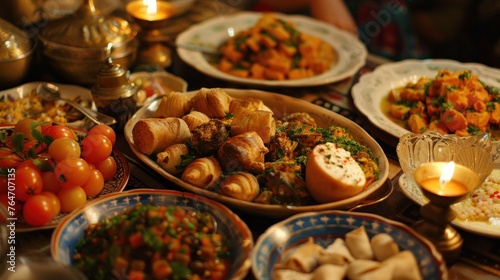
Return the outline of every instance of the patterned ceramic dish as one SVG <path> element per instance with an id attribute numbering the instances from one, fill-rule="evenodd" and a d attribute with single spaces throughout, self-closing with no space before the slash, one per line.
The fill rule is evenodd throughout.
<path id="1" fill-rule="evenodd" d="M 430 242 L 423 238 L 406 225 L 373 214 L 350 212 L 332 210 L 314 213 L 306 213 L 298 214 L 271 226 L 257 240 L 251 256 L 252 264 L 252 271 L 256 279 L 267 280 L 272 279 L 273 271 L 276 265 L 282 261 L 284 256 L 299 245 L 307 241 L 310 237 L 314 237 L 314 242 L 324 247 L 330 244 L 338 237 L 343 238 L 345 234 L 363 225 L 369 237 L 379 233 L 387 233 L 393 237 L 400 249 L 410 250 L 416 257 L 422 279 L 448 279 L 447 267 L 441 255 Z"/>
<path id="2" fill-rule="evenodd" d="M 73 265 L 72 255 L 77 241 L 81 238 L 87 226 L 108 217 L 114 216 L 132 207 L 137 204 L 153 204 L 167 206 L 177 206 L 193 208 L 213 215 L 217 223 L 217 229 L 221 231 L 232 243 L 230 255 L 234 256 L 229 274 L 228 279 L 242 279 L 246 276 L 251 265 L 249 257 L 254 244 L 252 234 L 246 224 L 235 214 L 225 206 L 210 199 L 193 194 L 169 190 L 145 190 L 138 189 L 135 190 L 111 194 L 105 196 L 77 209 L 65 218 L 54 231 L 51 242 L 51 250 L 52 256 L 56 262 L 68 265 Z"/>
<path id="3" fill-rule="evenodd" d="M 200 52 L 182 48 L 178 48 L 178 52 L 181 59 L 202 73 L 223 80 L 244 84 L 263 86 L 270 86 L 293 87 L 322 85 L 339 81 L 352 76 L 365 64 L 367 53 L 365 46 L 354 36 L 333 26 L 308 17 L 293 15 L 279 15 L 280 18 L 294 22 L 299 30 L 306 33 L 320 38 L 335 48 L 339 56 L 338 62 L 328 71 L 322 74 L 308 78 L 278 81 L 272 80 L 261 80 L 237 77 L 220 71 Z M 216 49 L 233 34 L 253 26 L 262 15 L 262 13 L 242 12 L 237 14 L 221 17 L 217 17 L 192 26 L 177 37 L 176 45 L 180 46 L 193 45 Z"/>
<path id="4" fill-rule="evenodd" d="M 380 171 L 378 180 L 374 181 L 362 192 L 352 197 L 338 201 L 327 203 L 302 206 L 291 206 L 255 203 L 245 201 L 216 193 L 212 191 L 197 187 L 183 181 L 178 177 L 167 172 L 158 164 L 154 156 L 147 156 L 138 150 L 133 141 L 132 130 L 138 120 L 153 116 L 160 102 L 158 100 L 140 109 L 136 113 L 127 123 L 124 130 L 125 137 L 134 153 L 143 162 L 165 178 L 188 191 L 211 198 L 231 207 L 237 208 L 248 213 L 271 217 L 283 218 L 297 213 L 335 209 L 347 209 L 357 205 L 377 190 L 383 186 L 388 176 L 389 167 L 387 157 L 378 143 L 362 128 L 350 120 L 334 112 L 305 101 L 279 94 L 264 91 L 252 90 L 224 89 L 226 93 L 233 97 L 243 99 L 252 98 L 261 100 L 279 119 L 287 113 L 300 112 L 309 113 L 320 127 L 327 127 L 335 124 L 348 129 L 356 140 L 370 148 L 378 161 Z M 185 93 L 190 97 L 194 96 L 198 91 L 192 91 Z"/>

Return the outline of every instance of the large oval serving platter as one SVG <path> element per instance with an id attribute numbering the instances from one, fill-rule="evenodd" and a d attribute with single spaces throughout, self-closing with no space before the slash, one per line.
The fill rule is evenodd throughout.
<path id="1" fill-rule="evenodd" d="M 345 79 L 355 74 L 366 63 L 367 52 L 366 48 L 359 39 L 347 32 L 339 29 L 331 25 L 312 18 L 298 15 L 291 15 L 277 14 L 279 18 L 293 22 L 299 31 L 321 38 L 335 49 L 339 57 L 337 62 L 326 72 L 309 78 L 288 80 L 264 80 L 238 77 L 218 70 L 212 63 L 211 59 L 200 52 L 181 47 L 193 45 L 212 49 L 216 49 L 233 35 L 254 25 L 262 15 L 262 13 L 248 12 L 241 12 L 232 15 L 210 19 L 194 25 L 178 35 L 176 39 L 177 51 L 182 60 L 204 74 L 223 80 L 243 84 L 261 86 L 297 87 L 306 86 L 313 86 L 331 83 Z"/>
<path id="2" fill-rule="evenodd" d="M 320 127 L 327 127 L 333 125 L 337 125 L 343 127 L 348 128 L 353 135 L 355 140 L 369 147 L 373 152 L 374 156 L 379 159 L 379 168 L 380 170 L 379 179 L 370 184 L 364 191 L 357 195 L 350 198 L 335 202 L 302 206 L 290 206 L 261 204 L 239 200 L 210 191 L 196 187 L 183 181 L 179 178 L 170 174 L 164 170 L 157 164 L 154 156 L 148 156 L 140 152 L 135 145 L 132 136 L 132 129 L 137 121 L 144 118 L 153 117 L 160 102 L 160 99 L 138 110 L 136 114 L 129 120 L 125 126 L 124 131 L 125 136 L 132 150 L 138 157 L 142 161 L 165 178 L 188 191 L 211 198 L 231 207 L 250 213 L 268 217 L 283 218 L 297 213 L 335 209 L 347 209 L 359 203 L 382 186 L 388 177 L 388 160 L 379 144 L 364 130 L 360 126 L 348 119 L 338 114 L 326 109 L 305 101 L 284 95 L 269 92 L 254 90 L 222 89 L 232 97 L 243 99 L 248 98 L 261 99 L 267 107 L 272 110 L 277 118 L 282 118 L 286 113 L 301 112 L 305 112 L 313 116 Z M 198 91 L 193 91 L 185 93 L 192 98 Z"/>

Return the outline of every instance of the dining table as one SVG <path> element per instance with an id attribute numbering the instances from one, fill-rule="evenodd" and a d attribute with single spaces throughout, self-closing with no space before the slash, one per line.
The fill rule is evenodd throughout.
<path id="1" fill-rule="evenodd" d="M 358 206 L 341 210 L 373 213 L 410 226 L 420 218 L 420 206 L 406 196 L 398 184 L 399 178 L 403 173 L 398 160 L 396 149 L 399 139 L 376 127 L 355 107 L 351 95 L 351 89 L 359 80 L 361 76 L 372 71 L 380 65 L 392 62 L 379 56 L 368 54 L 365 64 L 352 76 L 343 80 L 329 84 L 309 87 L 260 87 L 253 85 L 249 86 L 216 79 L 202 73 L 182 61 L 173 48 L 171 65 L 157 70 L 167 72 L 182 78 L 188 83 L 188 91 L 194 91 L 203 87 L 208 88 L 218 87 L 223 88 L 257 89 L 291 96 L 325 108 L 352 120 L 368 132 L 381 146 L 389 161 L 389 175 L 383 187 L 363 201 Z M 459 259 L 448 266 L 450 279 L 464 279 L 485 280 L 500 279 L 500 240 L 457 229 L 464 239 L 462 251 Z M 115 149 L 123 154 L 129 167 L 130 175 L 125 190 L 129 190 L 141 188 L 183 190 L 144 164 L 134 153 L 125 138 L 123 131 L 117 130 L 117 137 Z M 29 259 L 50 258 L 50 244 L 53 228 L 16 233 L 16 254 L 19 260 L 24 258 Z M 232 7 L 219 6 L 214 8 L 213 1 L 205 0 L 198 0 L 189 11 L 163 30 L 173 41 L 175 36 L 190 25 L 223 13 L 236 12 Z M 237 209 L 232 209 L 251 229 L 254 241 L 271 226 L 282 219 L 260 216 Z M 35 71 L 29 76 L 28 81 L 48 81 L 66 84 L 66 81 L 58 79 L 56 73 L 45 71 Z M 143 66 L 129 69 L 133 71 L 144 70 Z M 251 270 L 245 279 L 254 279 Z M 36 69 L 46 69 L 45 65 L 37 65 Z"/>

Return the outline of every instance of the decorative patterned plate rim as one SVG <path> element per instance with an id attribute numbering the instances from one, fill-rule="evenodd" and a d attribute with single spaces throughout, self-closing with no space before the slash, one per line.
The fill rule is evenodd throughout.
<path id="1" fill-rule="evenodd" d="M 321 114 L 322 118 L 338 124 L 348 124 L 352 133 L 357 140 L 364 139 L 364 144 L 369 145 L 379 159 L 380 172 L 379 179 L 361 193 L 353 197 L 343 200 L 329 203 L 300 206 L 269 205 L 243 201 L 193 186 L 170 174 L 164 170 L 153 160 L 139 151 L 133 142 L 132 131 L 134 124 L 140 119 L 154 113 L 154 109 L 158 106 L 159 101 L 156 101 L 138 110 L 126 124 L 124 130 L 125 137 L 135 155 L 144 163 L 168 180 L 179 186 L 185 190 L 209 197 L 231 207 L 237 208 L 246 212 L 271 217 L 285 217 L 302 212 L 349 208 L 360 203 L 364 199 L 384 185 L 384 183 L 388 176 L 389 169 L 387 157 L 378 143 L 363 129 L 358 125 L 350 120 L 334 112 L 303 100 L 280 94 L 265 91 L 255 90 L 247 90 L 226 88 L 222 90 L 234 97 L 247 98 L 251 97 L 260 99 L 273 110 L 285 110 L 295 107 L 300 107 L 302 112 L 309 112 L 313 111 L 317 115 Z M 280 109 L 275 108 L 268 103 L 273 99 L 275 103 L 280 105 Z M 185 93 L 192 97 L 198 91 L 192 91 Z"/>
<path id="2" fill-rule="evenodd" d="M 316 86 L 336 82 L 351 77 L 365 64 L 368 53 L 366 48 L 359 39 L 348 33 L 333 26 L 312 18 L 298 15 L 287 15 L 275 13 L 281 18 L 295 22 L 300 30 L 309 34 L 318 36 L 334 47 L 339 55 L 339 60 L 337 64 L 328 71 L 320 75 L 308 78 L 302 79 L 279 81 L 250 79 L 237 77 L 223 72 L 219 70 L 208 62 L 200 52 L 179 48 L 177 50 L 179 55 L 182 60 L 204 74 L 223 80 L 242 84 L 273 87 L 273 86 L 288 87 Z M 181 45 L 200 44 L 207 47 L 216 48 L 227 38 L 224 35 L 224 29 L 220 27 L 226 23 L 237 27 L 232 31 L 237 31 L 245 29 L 251 26 L 256 20 L 262 16 L 262 13 L 252 12 L 240 12 L 235 14 L 222 17 L 216 17 L 191 26 L 191 27 L 179 34 L 176 39 L 176 44 Z M 205 38 L 197 38 L 201 36 Z"/>
<path id="3" fill-rule="evenodd" d="M 458 219 L 454 219 L 451 223 L 452 225 L 469 232 L 480 235 L 495 238 L 500 238 L 500 226 L 490 225 L 485 222 L 475 221 L 463 221 Z M 405 196 L 417 204 L 421 206 L 427 203 L 426 199 L 423 195 L 420 189 L 407 175 L 403 173 L 399 178 L 398 181 L 400 188 Z"/>
<path id="4" fill-rule="evenodd" d="M 381 110 L 381 102 L 389 93 L 390 89 L 402 86 L 411 81 L 415 81 L 422 76 L 426 76 L 432 79 L 437 74 L 437 70 L 447 68 L 451 70 L 457 70 L 468 69 L 479 76 L 479 78 L 488 84 L 496 87 L 500 89 L 500 69 L 493 68 L 488 66 L 476 63 L 464 63 L 453 60 L 443 59 L 428 59 L 424 60 L 409 59 L 396 62 L 383 64 L 377 67 L 373 72 L 367 73 L 361 76 L 359 82 L 354 85 L 351 92 L 354 104 L 359 111 L 368 118 L 371 123 L 380 129 L 397 138 L 411 131 L 405 129 L 391 121 Z"/>
<path id="5" fill-rule="evenodd" d="M 126 186 L 128 182 L 130 175 L 130 171 L 128 163 L 126 159 L 122 153 L 115 149 L 113 149 L 112 154 L 117 163 L 117 171 L 114 177 L 110 181 L 106 182 L 104 187 L 100 194 L 93 198 L 88 199 L 88 202 L 104 196 L 110 193 L 118 192 L 122 192 Z M 17 219 L 16 224 L 16 232 L 26 232 L 38 230 L 48 229 L 52 229 L 56 227 L 64 218 L 71 213 L 60 213 L 51 221 L 47 224 L 42 226 L 33 227 L 28 225 L 23 222 L 22 217 Z M 0 130 L 9 129 L 13 128 L 13 125 L 6 125 L 0 124 Z M 77 132 L 82 132 L 77 129 L 73 129 Z"/>

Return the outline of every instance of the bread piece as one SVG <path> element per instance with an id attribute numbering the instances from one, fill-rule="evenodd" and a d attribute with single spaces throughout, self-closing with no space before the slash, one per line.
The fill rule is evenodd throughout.
<path id="1" fill-rule="evenodd" d="M 162 98 L 155 113 L 155 117 L 165 118 L 166 117 L 176 117 L 180 118 L 187 114 L 191 109 L 191 98 L 184 93 L 178 92 L 173 91 L 173 92 L 168 93 L 164 96 Z"/>
<path id="2" fill-rule="evenodd" d="M 349 152 L 333 143 L 326 143 L 315 146 L 311 153 L 306 164 L 306 184 L 311 196 L 320 203 L 326 203 L 345 199 L 353 196 L 363 191 L 366 184 L 366 178 L 363 171 L 360 166 L 351 156 Z"/>
<path id="3" fill-rule="evenodd" d="M 133 127 L 132 132 L 133 140 L 139 151 L 147 155 L 155 154 L 163 150 L 170 145 L 178 143 L 184 143 L 192 136 L 187 125 L 182 119 L 173 117 L 167 118 L 148 118 L 139 120 Z"/>
<path id="4" fill-rule="evenodd" d="M 199 111 L 207 115 L 208 117 L 221 119 L 224 118 L 229 111 L 229 107 L 232 99 L 226 92 L 219 88 L 207 89 L 209 88 L 201 88 L 191 100 L 192 104 L 193 110 Z"/>

